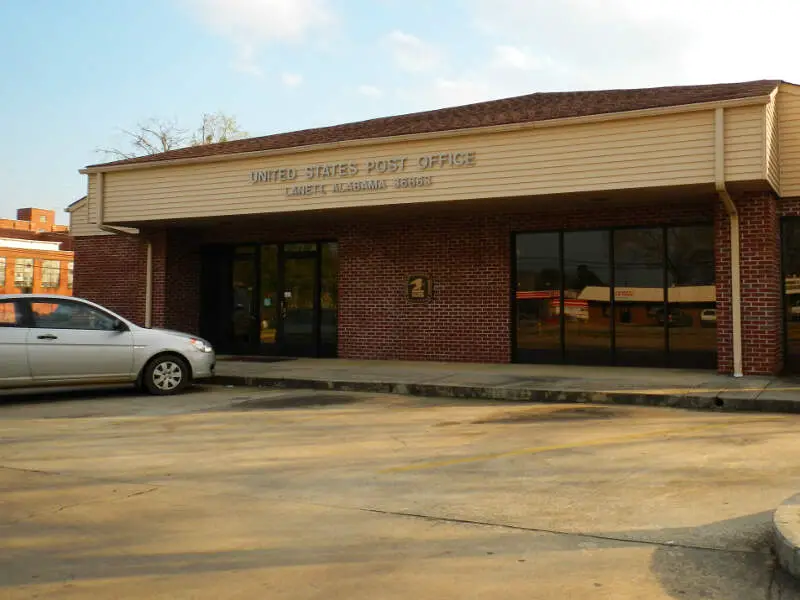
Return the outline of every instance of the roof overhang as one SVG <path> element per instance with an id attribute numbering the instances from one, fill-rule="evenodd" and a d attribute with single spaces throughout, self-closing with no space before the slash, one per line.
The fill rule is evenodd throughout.
<path id="1" fill-rule="evenodd" d="M 84 196 L 75 201 L 67 206 L 64 211 L 70 213 L 79 208 L 87 201 L 88 196 L 84 194 Z"/>
<path id="2" fill-rule="evenodd" d="M 726 100 L 599 114 L 502 125 L 497 125 L 373 138 L 366 138 L 266 150 L 147 162 L 105 166 L 101 165 L 90 166 L 79 170 L 80 174 L 104 173 L 168 167 L 192 164 L 215 163 L 274 156 L 313 152 L 324 150 L 368 146 L 381 144 L 433 139 L 447 139 L 466 136 L 575 125 L 590 123 L 713 110 L 720 108 L 728 108 L 767 104 L 773 99 L 771 94 Z M 68 212 L 86 197 L 68 206 Z"/>

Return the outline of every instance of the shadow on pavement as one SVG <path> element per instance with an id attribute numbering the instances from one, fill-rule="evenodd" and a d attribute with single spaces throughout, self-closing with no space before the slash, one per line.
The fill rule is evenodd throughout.
<path id="1" fill-rule="evenodd" d="M 137 397 L 150 397 L 133 385 L 120 384 L 120 385 L 97 385 L 78 387 L 61 387 L 21 389 L 0 389 L 0 408 L 4 405 L 53 403 L 61 402 L 108 399 L 121 399 Z M 201 385 L 189 386 L 181 392 L 170 397 L 178 397 L 205 390 Z"/>
<path id="2" fill-rule="evenodd" d="M 651 569 L 663 588 L 671 597 L 685 599 L 706 598 L 736 600 L 750 600 L 757 597 L 773 600 L 800 600 L 800 584 L 778 568 L 772 552 L 771 510 L 756 514 L 715 522 L 700 527 L 665 530 L 658 532 L 659 537 L 665 535 L 679 543 L 683 540 L 713 540 L 713 545 L 721 550 L 715 550 L 662 546 L 658 547 L 652 555 Z M 754 597 L 756 589 L 763 592 Z"/>
<path id="3" fill-rule="evenodd" d="M 54 388 L 29 390 L 0 390 L 0 406 L 7 404 L 32 404 L 81 400 L 89 400 L 107 398 L 120 398 L 136 396 L 142 394 L 133 386 L 122 386 L 118 386 Z"/>

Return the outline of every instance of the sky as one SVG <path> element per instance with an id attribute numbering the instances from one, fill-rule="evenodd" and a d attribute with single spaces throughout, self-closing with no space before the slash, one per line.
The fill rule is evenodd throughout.
<path id="1" fill-rule="evenodd" d="M 86 180 L 79 168 L 113 159 L 98 148 L 129 148 L 124 132 L 149 119 L 171 121 L 186 129 L 198 128 L 203 114 L 221 111 L 234 117 L 249 135 L 257 136 L 537 92 L 645 87 L 771 79 L 800 83 L 796 28 L 800 4 L 795 0 L 133 0 L 0 0 L 0 183 L 0 218 L 14 217 L 16 208 L 31 206 L 55 209 L 59 223 L 69 222 L 63 208 L 86 193 Z"/>

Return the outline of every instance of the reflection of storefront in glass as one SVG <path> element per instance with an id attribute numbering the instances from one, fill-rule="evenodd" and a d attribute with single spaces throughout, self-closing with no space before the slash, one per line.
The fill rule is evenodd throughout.
<path id="1" fill-rule="evenodd" d="M 515 359 L 522 362 L 560 362 L 570 364 L 668 365 L 712 368 L 716 366 L 716 293 L 712 225 L 594 230 L 571 232 L 521 233 L 515 236 L 516 256 L 515 275 Z"/>
<path id="2" fill-rule="evenodd" d="M 784 219 L 782 226 L 783 301 L 785 362 L 787 369 L 795 373 L 800 372 L 800 218 L 792 217 Z"/>

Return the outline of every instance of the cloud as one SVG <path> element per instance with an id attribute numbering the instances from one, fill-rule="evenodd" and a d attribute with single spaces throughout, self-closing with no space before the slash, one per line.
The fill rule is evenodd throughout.
<path id="1" fill-rule="evenodd" d="M 257 59 L 259 49 L 265 45 L 276 43 L 298 43 L 308 40 L 311 35 L 321 36 L 339 21 L 328 0 L 183 0 L 184 5 L 211 31 L 231 41 L 237 50 L 233 66 L 238 71 L 254 75 L 263 75 Z"/>
<path id="2" fill-rule="evenodd" d="M 361 94 L 368 97 L 374 98 L 378 98 L 383 95 L 383 91 L 380 89 L 372 85 L 363 84 L 357 87 L 357 91 Z"/>
<path id="3" fill-rule="evenodd" d="M 671 0 L 667 2 L 631 0 L 468 0 L 473 28 L 485 40 L 499 45 L 527 50 L 534 57 L 550 56 L 553 62 L 540 71 L 537 81 L 551 89 L 587 89 L 718 82 L 773 77 L 795 70 L 795 23 L 800 15 L 800 4 L 793 0 Z M 506 62 L 515 59 L 515 53 L 506 52 Z M 763 35 L 763 42 L 751 41 Z"/>
<path id="4" fill-rule="evenodd" d="M 284 85 L 288 87 L 297 87 L 302 83 L 304 78 L 301 74 L 291 73 L 283 73 L 281 76 L 281 80 Z"/>
<path id="5" fill-rule="evenodd" d="M 303 40 L 309 32 L 323 28 L 337 20 L 326 0 L 190 0 L 189 4 L 193 7 L 200 18 L 211 29 L 236 41 L 244 41 L 251 44 L 277 41 L 288 42 Z"/>
<path id="6" fill-rule="evenodd" d="M 444 61 L 443 53 L 435 46 L 425 42 L 413 35 L 395 29 L 384 40 L 389 49 L 396 66 L 405 71 L 412 73 L 430 72 L 442 66 Z"/>
<path id="7" fill-rule="evenodd" d="M 236 71 L 258 77 L 263 77 L 263 71 L 257 63 L 255 53 L 255 49 L 252 45 L 246 44 L 239 44 L 237 55 L 233 63 L 233 67 Z"/>
<path id="8" fill-rule="evenodd" d="M 542 57 L 536 56 L 529 48 L 521 48 L 510 45 L 502 45 L 494 47 L 492 66 L 498 69 L 514 69 L 526 71 L 540 69 L 552 64 L 553 60 L 548 57 Z"/>

